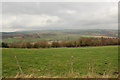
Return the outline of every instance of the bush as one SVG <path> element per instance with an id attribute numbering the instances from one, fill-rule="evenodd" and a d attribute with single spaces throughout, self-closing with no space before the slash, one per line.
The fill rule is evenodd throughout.
<path id="1" fill-rule="evenodd" d="M 1 44 L 3 48 L 9 48 L 8 44 L 3 42 Z"/>
<path id="2" fill-rule="evenodd" d="M 76 47 L 91 46 L 99 46 L 114 45 L 120 45 L 120 39 L 118 38 L 102 38 L 104 37 L 98 38 L 88 38 L 82 37 L 76 40 L 70 41 L 43 41 L 31 42 L 27 42 L 25 41 L 16 43 L 12 43 L 8 45 L 8 44 L 3 42 L 2 45 L 2 47 L 9 48 L 7 47 L 14 48 L 43 48 L 56 47 L 54 48 L 61 47 Z"/>

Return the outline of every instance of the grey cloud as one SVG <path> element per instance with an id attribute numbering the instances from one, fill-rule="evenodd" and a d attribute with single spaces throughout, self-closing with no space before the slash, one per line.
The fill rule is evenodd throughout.
<path id="1" fill-rule="evenodd" d="M 71 29 L 69 28 L 78 29 L 98 29 L 98 28 L 102 29 L 106 28 L 105 29 L 109 28 L 113 29 L 117 29 L 117 16 L 118 18 L 117 9 L 117 3 L 111 2 L 112 3 L 103 2 L 105 3 L 91 2 L 77 2 L 79 3 L 73 2 L 38 2 L 4 2 L 3 5 L 3 12 L 4 16 L 12 15 L 14 16 L 25 15 L 23 14 L 31 16 L 36 15 L 46 15 L 50 17 L 55 16 L 61 19 L 56 22 L 54 22 L 54 25 L 51 20 L 46 20 L 46 23 L 52 23 L 52 24 L 48 25 L 41 25 L 35 26 L 37 25 L 27 26 L 23 24 L 25 23 L 21 23 L 21 25 L 13 22 L 9 28 L 13 29 L 13 32 L 15 28 L 20 30 L 29 29 L 48 29 L 52 28 L 57 29 Z M 5 30 L 6 31 L 7 31 L 7 27 L 5 25 L 4 27 L 6 27 Z M 33 19 L 37 21 L 39 19 Z M 23 16 L 23 20 L 25 20 L 24 18 Z M 27 23 L 29 23 L 28 21 Z"/>

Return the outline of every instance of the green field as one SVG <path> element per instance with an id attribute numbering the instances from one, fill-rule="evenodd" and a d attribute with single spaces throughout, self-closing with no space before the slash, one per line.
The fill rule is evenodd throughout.
<path id="1" fill-rule="evenodd" d="M 68 35 L 70 34 L 65 35 L 67 34 L 58 34 L 60 35 L 52 36 L 45 36 L 47 37 L 42 36 L 41 38 L 26 38 L 28 37 L 24 38 L 8 38 L 0 40 L 1 43 L 2 41 L 8 43 L 18 42 L 25 41 L 33 42 L 43 40 L 60 40 L 64 41 L 68 40 L 66 41 L 71 40 L 75 40 L 81 37 L 96 37 L 94 36 L 90 35 L 86 35 L 72 34 Z"/>
<path id="2" fill-rule="evenodd" d="M 85 29 L 81 30 L 83 29 L 66 29 L 64 30 L 38 30 L 28 31 L 24 31 L 18 32 L 20 31 L 16 32 L 4 32 L 0 33 L 2 34 L 2 39 L 0 39 L 0 42 L 12 43 L 16 42 L 25 41 L 29 41 L 33 42 L 43 40 L 57 40 L 62 41 L 75 40 L 80 38 L 81 37 L 92 37 L 96 38 L 95 37 L 97 38 L 99 35 L 99 37 L 103 36 L 114 37 L 118 37 L 118 30 L 111 30 L 107 29 L 109 30 L 106 29 L 102 30 L 104 29 L 99 30 L 101 29 L 96 30 L 98 29 L 89 29 L 83 30 Z"/>
<path id="3" fill-rule="evenodd" d="M 17 64 L 15 57 L 16 55 L 24 75 L 29 75 L 33 74 L 34 77 L 42 76 L 51 77 L 85 77 L 89 76 L 94 77 L 100 77 L 104 76 L 111 77 L 117 77 L 118 67 L 118 46 L 105 46 L 103 47 L 89 47 L 71 48 L 58 48 L 40 49 L 10 49 L 6 48 L 2 49 L 3 51 L 2 55 L 3 67 L 3 76 L 6 77 L 13 77 L 17 75 L 20 71 Z"/>

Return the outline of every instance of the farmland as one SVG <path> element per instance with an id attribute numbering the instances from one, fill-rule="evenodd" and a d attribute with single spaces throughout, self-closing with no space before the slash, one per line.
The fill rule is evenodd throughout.
<path id="1" fill-rule="evenodd" d="M 3 51 L 2 53 L 3 71 L 3 77 L 14 77 L 18 74 L 21 75 L 20 72 L 19 68 L 17 64 L 15 56 L 16 56 L 18 61 L 19 61 L 19 64 L 21 67 L 24 75 L 31 75 L 31 74 L 35 77 L 45 76 L 48 77 L 88 77 L 86 76 L 93 77 L 104 77 L 102 76 L 111 77 L 117 77 L 118 73 L 118 46 L 106 46 L 102 47 L 88 47 L 70 48 L 49 48 L 41 49 L 43 48 L 37 49 L 24 49 L 16 48 L 18 49 L 12 48 L 3 48 L 2 51 Z"/>
<path id="2" fill-rule="evenodd" d="M 81 37 L 102 37 L 100 36 L 109 37 L 118 37 L 118 31 L 116 30 L 93 30 L 95 29 L 91 30 L 81 30 L 77 29 L 79 30 L 46 30 L 40 31 L 42 30 L 35 31 L 31 31 L 15 32 L 2 32 L 2 40 L 1 38 L 0 42 L 4 41 L 2 42 L 11 43 L 23 41 L 29 41 L 31 42 L 43 40 L 48 40 L 52 41 L 50 40 L 54 41 L 52 40 L 66 41 L 73 40 L 77 39 Z"/>

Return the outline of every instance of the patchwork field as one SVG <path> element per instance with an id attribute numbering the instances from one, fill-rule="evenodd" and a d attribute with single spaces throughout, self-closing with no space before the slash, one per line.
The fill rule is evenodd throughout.
<path id="1" fill-rule="evenodd" d="M 105 46 L 103 47 L 89 47 L 71 48 L 56 48 L 38 49 L 12 49 L 4 48 L 2 49 L 3 53 L 2 52 L 3 70 L 3 77 L 15 77 L 16 75 L 30 75 L 36 77 L 117 77 L 118 73 L 118 46 Z M 23 74 L 20 73 L 20 72 L 19 66 L 22 68 Z M 17 59 L 15 57 L 16 55 Z M 17 62 L 18 60 L 18 63 Z"/>
<path id="2" fill-rule="evenodd" d="M 53 40 L 66 41 L 79 39 L 81 37 L 93 37 L 95 38 L 104 36 L 102 37 L 118 37 L 118 30 L 94 30 L 96 29 L 90 30 L 86 30 L 74 29 L 72 30 L 41 30 L 35 31 L 37 30 L 33 31 L 29 31 L 17 32 L 6 32 L 0 33 L 3 35 L 1 36 L 2 38 L 0 41 L 1 42 L 11 43 L 25 41 L 29 41 L 31 42 L 43 40 Z"/>
<path id="3" fill-rule="evenodd" d="M 73 34 L 75 35 L 70 35 L 60 34 L 62 35 L 50 36 L 38 38 L 26 38 L 28 37 L 22 38 L 8 38 L 1 40 L 0 41 L 0 42 L 4 41 L 2 42 L 11 43 L 24 41 L 28 41 L 31 42 L 43 40 L 63 40 L 61 41 L 73 40 L 77 39 L 81 37 L 95 37 L 97 36 L 87 35 L 81 35 Z"/>

